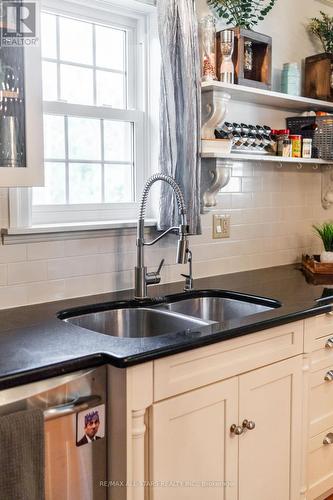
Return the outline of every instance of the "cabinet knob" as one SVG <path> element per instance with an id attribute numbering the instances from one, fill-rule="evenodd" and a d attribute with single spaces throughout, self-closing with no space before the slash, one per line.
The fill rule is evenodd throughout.
<path id="1" fill-rule="evenodd" d="M 326 445 L 331 445 L 333 442 L 333 433 L 328 433 L 323 440 L 323 444 Z"/>
<path id="2" fill-rule="evenodd" d="M 331 370 L 327 372 L 324 378 L 326 382 L 327 381 L 329 382 L 333 381 L 333 370 Z"/>
<path id="3" fill-rule="evenodd" d="M 243 434 L 244 430 L 243 427 L 239 426 L 238 426 L 235 424 L 233 424 L 230 429 L 230 431 L 232 434 L 239 435 Z"/>
<path id="4" fill-rule="evenodd" d="M 329 338 L 326 342 L 325 347 L 329 349 L 332 349 L 333 347 L 333 337 Z"/>
<path id="5" fill-rule="evenodd" d="M 250 421 L 246 419 L 245 419 L 242 424 L 242 425 L 244 429 L 251 430 L 255 429 L 256 425 L 254 421 Z"/>

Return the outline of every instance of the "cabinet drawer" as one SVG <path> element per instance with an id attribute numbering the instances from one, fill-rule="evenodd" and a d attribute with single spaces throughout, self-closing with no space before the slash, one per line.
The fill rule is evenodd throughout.
<path id="1" fill-rule="evenodd" d="M 322 337 L 328 337 L 333 336 L 333 317 L 331 313 L 327 313 L 321 315 L 306 319 L 305 322 L 304 338 L 304 342 L 305 352 L 311 352 L 319 349 L 322 343 L 321 341 Z"/>
<path id="2" fill-rule="evenodd" d="M 193 350 L 189 352 L 178 354 L 161 359 L 154 362 L 154 400 L 156 401 L 200 387 L 266 365 L 303 353 L 303 320 L 274 328 L 236 338 Z"/>
<path id="3" fill-rule="evenodd" d="M 314 436 L 328 428 L 333 426 L 333 379 L 333 372 L 329 373 L 333 368 L 333 361 L 332 364 L 322 368 L 310 374 L 310 389 L 309 408 L 310 428 L 309 426 L 310 437 Z M 325 380 L 326 375 L 330 380 Z"/>
<path id="4" fill-rule="evenodd" d="M 310 357 L 311 361 L 311 371 L 314 372 L 327 367 L 331 364 L 333 369 L 333 334 L 327 335 L 319 338 L 312 341 L 314 349 L 312 352 Z"/>
<path id="5" fill-rule="evenodd" d="M 307 500 L 312 500 L 316 499 L 326 492 L 328 492 L 333 486 L 333 444 L 327 445 L 323 444 L 323 442 L 328 433 L 333 433 L 333 426 L 327 430 L 310 439 L 309 444 L 308 471 L 308 484 L 309 488 L 307 498 Z"/>

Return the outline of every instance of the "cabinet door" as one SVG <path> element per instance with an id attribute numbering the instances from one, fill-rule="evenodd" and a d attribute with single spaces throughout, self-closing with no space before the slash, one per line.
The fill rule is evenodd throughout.
<path id="1" fill-rule="evenodd" d="M 150 416 L 150 462 L 151 500 L 237 500 L 237 455 L 238 439 L 230 434 L 230 426 L 238 423 L 238 379 L 231 379 L 226 381 L 214 384 L 170 399 L 153 405 Z"/>
<path id="2" fill-rule="evenodd" d="M 37 186 L 43 185 L 44 181 L 43 164 L 43 131 L 42 88 L 40 34 L 39 0 L 27 4 L 23 8 L 29 12 L 21 13 L 22 5 L 18 2 L 4 2 L 2 16 L 0 23 L 0 33 L 3 44 L 0 48 L 0 187 L 14 187 Z M 18 30 L 23 28 L 24 22 L 17 23 L 19 19 L 29 19 L 29 31 L 23 36 Z"/>
<path id="3" fill-rule="evenodd" d="M 239 500 L 296 500 L 300 498 L 301 487 L 302 439 L 302 370 L 303 362 L 301 357 L 296 357 L 241 376 L 239 380 L 240 426 L 245 419 L 255 423 L 254 430 L 246 430 L 239 438 Z"/>

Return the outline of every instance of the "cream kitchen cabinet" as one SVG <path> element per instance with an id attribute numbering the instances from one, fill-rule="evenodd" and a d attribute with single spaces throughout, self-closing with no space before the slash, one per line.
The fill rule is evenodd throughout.
<path id="1" fill-rule="evenodd" d="M 124 370 L 112 368 L 111 389 L 126 395 L 126 401 L 112 410 L 110 419 L 127 422 L 124 440 L 126 452 L 111 469 L 111 478 L 126 480 L 132 487 L 112 490 L 113 500 L 323 500 L 333 492 L 333 317 L 329 313 L 165 357 Z M 120 450 L 122 429 L 113 428 Z"/>
<path id="2" fill-rule="evenodd" d="M 309 358 L 309 374 L 308 378 L 309 394 L 308 417 L 308 450 L 307 471 L 308 487 L 307 500 L 327 498 L 328 494 L 333 492 L 333 318 L 331 314 L 326 314 L 305 320 L 305 350 Z"/>
<path id="3" fill-rule="evenodd" d="M 237 485 L 238 437 L 230 433 L 230 426 L 238 423 L 238 382 L 237 378 L 213 384 L 203 388 L 154 404 L 151 410 L 149 435 L 150 447 L 150 465 L 149 478 L 152 482 L 150 500 L 168 500 L 174 498 L 178 500 L 216 500 L 220 499 L 231 500 L 237 500 Z"/>
<path id="4" fill-rule="evenodd" d="M 273 365 L 162 401 L 152 406 L 149 423 L 150 461 L 149 479 L 158 485 L 151 488 L 151 500 L 202 500 L 254 500 L 295 500 L 300 498 L 302 454 L 300 424 L 302 417 L 302 355 Z"/>

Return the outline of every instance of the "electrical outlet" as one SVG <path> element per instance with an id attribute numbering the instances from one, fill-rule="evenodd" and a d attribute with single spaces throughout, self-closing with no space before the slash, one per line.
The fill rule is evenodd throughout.
<path id="1" fill-rule="evenodd" d="M 213 215 L 213 239 L 217 239 L 230 238 L 230 219 L 231 221 L 230 215 Z"/>

